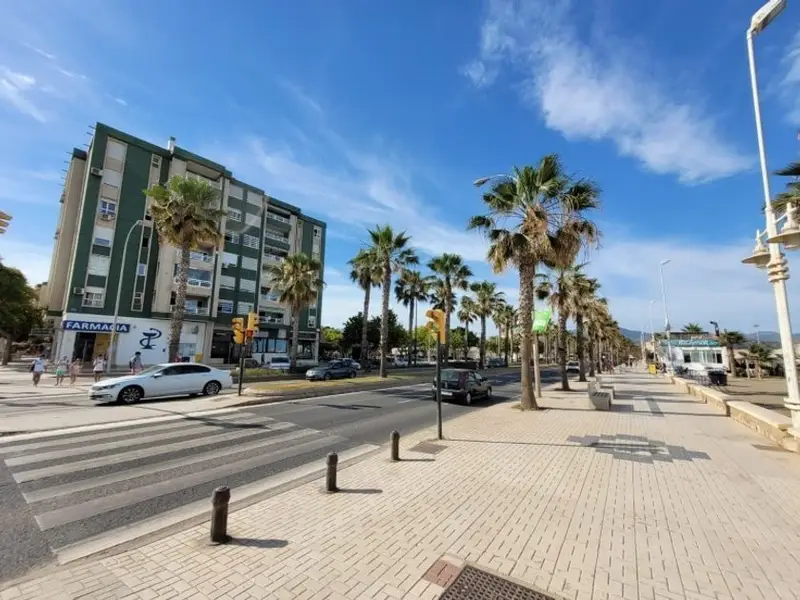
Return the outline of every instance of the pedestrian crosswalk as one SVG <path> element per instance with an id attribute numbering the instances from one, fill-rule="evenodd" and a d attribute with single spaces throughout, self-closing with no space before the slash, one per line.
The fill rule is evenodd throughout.
<path id="1" fill-rule="evenodd" d="M 0 442 L 0 455 L 17 484 L 40 529 L 45 533 L 54 549 L 71 545 L 98 534 L 132 524 L 207 498 L 216 486 L 227 485 L 235 489 L 316 461 L 319 465 L 327 452 L 354 449 L 355 443 L 343 437 L 246 412 L 238 411 L 218 415 L 188 416 L 177 420 L 13 442 Z"/>

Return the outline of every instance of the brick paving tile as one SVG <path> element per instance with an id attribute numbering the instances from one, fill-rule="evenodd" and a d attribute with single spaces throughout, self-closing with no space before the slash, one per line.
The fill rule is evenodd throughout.
<path id="1" fill-rule="evenodd" d="M 320 494 L 320 481 L 306 484 L 231 514 L 230 533 L 243 538 L 286 541 L 285 547 L 205 546 L 206 524 L 119 554 L 64 568 L 0 591 L 0 600 L 148 598 L 235 599 L 379 599 L 436 600 L 466 560 L 564 598 L 580 600 L 686 600 L 761 599 L 800 600 L 800 462 L 797 454 L 763 451 L 766 440 L 679 392 L 664 380 L 630 373 L 613 376 L 618 398 L 613 411 L 557 410 L 523 413 L 501 403 L 446 422 L 443 450 L 435 455 L 410 452 L 414 444 L 434 438 L 431 429 L 402 438 L 402 456 L 429 460 L 390 463 L 380 454 L 341 471 L 340 486 L 355 489 L 380 488 L 382 494 Z M 554 390 L 546 391 L 548 407 L 575 400 Z"/>

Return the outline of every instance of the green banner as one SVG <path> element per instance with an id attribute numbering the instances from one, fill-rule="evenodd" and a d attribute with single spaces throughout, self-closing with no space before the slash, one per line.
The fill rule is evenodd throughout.
<path id="1" fill-rule="evenodd" d="M 533 320 L 533 331 L 537 333 L 544 333 L 550 323 L 551 313 L 550 309 L 546 309 L 541 311 L 534 311 Z"/>

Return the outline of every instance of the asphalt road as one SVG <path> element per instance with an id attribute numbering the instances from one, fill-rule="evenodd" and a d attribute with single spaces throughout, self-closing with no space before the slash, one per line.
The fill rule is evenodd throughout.
<path id="1" fill-rule="evenodd" d="M 121 528 L 210 497 L 214 488 L 225 484 L 233 490 L 310 463 L 320 463 L 327 453 L 385 444 L 392 429 L 405 434 L 435 424 L 436 410 L 428 384 L 400 388 L 352 393 L 241 408 L 200 417 L 187 416 L 169 421 L 51 436 L 15 442 L 0 441 L 0 525 L 5 534 L 0 539 L 0 582 L 49 562 L 63 549 L 84 543 L 93 536 Z M 494 402 L 506 401 L 519 394 L 519 373 L 492 375 Z M 444 404 L 445 420 L 481 408 L 481 402 L 468 406 Z M 555 375 L 546 372 L 543 381 L 555 380 Z"/>

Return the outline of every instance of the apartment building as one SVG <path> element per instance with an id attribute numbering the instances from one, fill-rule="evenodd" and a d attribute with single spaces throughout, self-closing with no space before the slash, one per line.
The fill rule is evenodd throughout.
<path id="1" fill-rule="evenodd" d="M 185 323 L 182 330 L 180 352 L 182 359 L 222 365 L 237 361 L 240 352 L 232 340 L 231 319 L 257 310 L 261 318 L 261 328 L 251 347 L 252 357 L 268 360 L 271 356 L 288 354 L 291 337 L 291 313 L 280 303 L 265 268 L 283 261 L 290 254 L 304 252 L 324 262 L 326 224 L 303 214 L 300 209 L 269 196 L 264 190 L 237 180 L 226 167 L 178 147 L 172 137 L 165 149 L 98 122 L 88 150 L 75 149 L 72 153 L 64 186 L 47 291 L 43 300 L 57 334 L 53 344 L 58 356 L 77 356 L 88 362 L 109 350 L 115 313 L 118 340 L 116 356 L 110 357 L 114 365 L 123 365 L 138 350 L 147 365 L 166 361 L 170 318 L 175 302 L 179 249 L 159 242 L 149 214 L 150 200 L 142 191 L 177 174 L 206 180 L 219 191 L 221 204 L 226 213 L 220 225 L 225 240 L 220 247 L 208 245 L 191 252 Z M 299 360 L 317 361 L 322 294 L 315 305 L 303 311 L 300 318 Z"/>

